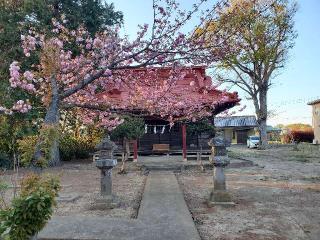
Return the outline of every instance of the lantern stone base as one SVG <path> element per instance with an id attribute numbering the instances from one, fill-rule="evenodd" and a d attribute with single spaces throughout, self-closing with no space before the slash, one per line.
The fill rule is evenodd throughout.
<path id="1" fill-rule="evenodd" d="M 235 203 L 231 201 L 231 195 L 225 190 L 213 190 L 210 194 L 209 198 L 207 202 L 207 203 L 209 207 L 214 206 L 220 205 L 221 206 L 234 206 L 235 204 Z"/>
<path id="2" fill-rule="evenodd" d="M 111 209 L 119 207 L 120 203 L 119 202 L 116 198 L 116 197 L 111 195 L 109 196 L 99 196 L 95 201 L 90 207 L 90 210 L 104 210 Z"/>

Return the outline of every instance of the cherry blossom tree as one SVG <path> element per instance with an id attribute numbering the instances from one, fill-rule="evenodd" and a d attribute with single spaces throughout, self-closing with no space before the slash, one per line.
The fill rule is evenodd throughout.
<path id="1" fill-rule="evenodd" d="M 210 115 L 216 103 L 220 101 L 227 101 L 229 96 L 225 94 L 219 95 L 219 99 L 194 99 L 181 96 L 178 92 L 173 90 L 175 83 L 186 74 L 181 66 L 190 66 L 194 64 L 210 64 L 219 60 L 228 52 L 232 51 L 232 47 L 224 44 L 226 36 L 219 34 L 219 30 L 217 30 L 215 39 L 208 45 L 201 36 L 194 37 L 194 31 L 187 33 L 182 32 L 184 26 L 198 13 L 200 14 L 199 23 L 194 29 L 200 28 L 202 23 L 215 18 L 215 10 L 221 8 L 221 3 L 217 3 L 211 10 L 199 11 L 205 0 L 201 0 L 188 12 L 180 10 L 178 2 L 171 0 L 153 0 L 153 7 L 154 18 L 151 26 L 145 24 L 140 26 L 135 39 L 131 40 L 126 36 L 121 36 L 119 27 L 110 27 L 92 37 L 87 30 L 80 26 L 76 31 L 71 31 L 63 25 L 68 21 L 63 16 L 59 19 L 53 19 L 52 23 L 54 27 L 51 34 L 43 34 L 30 29 L 28 35 L 21 36 L 24 53 L 28 58 L 34 51 L 40 49 L 40 62 L 32 65 L 27 69 L 22 68 L 22 64 L 14 60 L 10 66 L 10 83 L 12 88 L 20 88 L 39 97 L 47 110 L 44 120 L 45 125 L 58 129 L 60 111 L 64 108 L 79 108 L 84 122 L 94 121 L 98 124 L 112 129 L 122 122 L 118 115 L 122 110 L 136 108 L 165 117 L 172 122 L 180 117 L 191 118 L 199 118 Z M 111 103 L 100 94 L 116 85 L 126 85 L 134 94 L 125 101 L 118 104 Z M 24 112 L 28 111 L 32 105 L 29 101 L 20 100 L 10 110 L 1 106 L 0 111 L 11 114 L 15 111 Z M 157 82 L 157 72 L 154 67 L 147 66 L 167 66 L 171 68 L 168 81 Z M 58 143 L 57 139 L 52 139 L 50 166 L 59 164 Z M 41 144 L 39 143 L 36 148 L 34 164 L 42 158 Z M 134 70 L 144 68 L 140 75 Z M 212 89 L 202 89 L 204 95 Z"/>

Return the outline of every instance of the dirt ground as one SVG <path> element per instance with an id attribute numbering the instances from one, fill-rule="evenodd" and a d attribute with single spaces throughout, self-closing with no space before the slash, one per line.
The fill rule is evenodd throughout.
<path id="1" fill-rule="evenodd" d="M 212 172 L 208 171 L 204 173 L 195 170 L 183 172 L 177 175 L 180 184 L 184 192 L 186 200 L 200 234 L 203 240 L 224 239 L 222 240 L 241 239 L 245 240 L 254 239 L 274 240 L 291 239 L 319 239 L 320 232 L 320 156 L 315 152 L 310 153 L 304 160 L 302 151 L 294 152 L 291 147 L 276 148 L 262 151 L 241 147 L 231 147 L 230 155 L 253 161 L 256 166 L 242 168 L 226 169 L 227 187 L 232 196 L 236 206 L 227 208 L 217 206 L 209 208 L 205 202 L 213 185 Z"/>
<path id="2" fill-rule="evenodd" d="M 226 208 L 216 206 L 209 208 L 205 202 L 213 186 L 212 170 L 208 170 L 204 173 L 197 170 L 190 170 L 177 173 L 177 177 L 184 194 L 189 208 L 201 236 L 202 240 L 251 240 L 280 240 L 311 239 L 318 240 L 320 235 L 320 151 L 317 147 L 311 149 L 307 146 L 300 146 L 298 151 L 293 151 L 291 147 L 276 147 L 266 150 L 247 149 L 246 147 L 230 147 L 229 152 L 229 157 L 253 161 L 255 166 L 226 169 L 227 187 L 232 197 L 237 206 Z M 90 210 L 91 205 L 99 194 L 99 184 L 100 174 L 97 168 L 89 162 L 72 162 L 46 171 L 60 176 L 62 187 L 60 195 L 65 197 L 72 196 L 80 197 L 70 202 L 59 202 L 54 214 L 62 216 L 95 216 L 100 215 L 113 217 L 130 218 L 136 217 L 143 191 L 146 178 L 130 161 L 127 165 L 129 169 L 128 173 L 124 175 L 117 174 L 117 168 L 113 172 L 113 190 L 120 202 L 120 207 L 115 209 L 102 211 Z M 0 179 L 12 185 L 14 176 L 11 171 L 1 173 Z M 7 201 L 12 194 L 12 188 L 6 192 Z M 20 178 L 29 172 L 25 170 L 20 170 Z"/>
<path id="3" fill-rule="evenodd" d="M 61 167 L 52 168 L 45 171 L 51 174 L 58 175 L 61 181 L 62 189 L 59 194 L 61 197 L 68 198 L 68 201 L 58 201 L 58 204 L 55 210 L 55 215 L 64 216 L 68 216 L 72 215 L 79 216 L 97 216 L 97 215 L 114 217 L 129 218 L 135 218 L 137 214 L 143 191 L 146 178 L 146 176 L 142 175 L 138 169 L 132 169 L 132 163 L 128 161 L 128 166 L 130 169 L 127 174 L 117 174 L 118 168 L 114 169 L 113 174 L 113 192 L 120 203 L 120 207 L 109 210 L 91 210 L 91 207 L 95 200 L 99 196 L 100 188 L 100 172 L 92 163 L 87 162 L 66 163 Z M 11 186 L 14 179 L 13 171 L 8 171 L 0 176 L 0 179 L 5 181 Z M 7 203 L 12 195 L 12 189 L 6 193 Z M 19 177 L 21 178 L 29 172 L 22 169 L 20 172 Z M 69 201 L 71 198 L 75 198 L 74 201 Z"/>

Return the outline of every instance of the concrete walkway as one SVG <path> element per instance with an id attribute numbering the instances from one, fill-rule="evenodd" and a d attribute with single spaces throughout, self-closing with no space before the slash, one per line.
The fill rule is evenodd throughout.
<path id="1" fill-rule="evenodd" d="M 76 217 L 72 216 L 64 217 L 53 217 L 44 230 L 39 235 L 38 240 L 90 240 L 184 240 L 200 240 L 200 238 L 186 204 L 176 178 L 172 172 L 150 172 L 147 181 L 141 205 L 137 219 L 114 219 L 106 217 Z"/>
<path id="2" fill-rule="evenodd" d="M 163 239 L 174 240 L 184 240 L 188 239 L 196 240 L 200 240 L 200 238 L 189 211 L 175 176 L 172 172 L 150 172 L 148 177 L 142 202 L 140 208 L 138 219 L 148 224 L 148 226 L 152 226 L 152 231 L 151 231 L 148 239 L 153 240 Z"/>

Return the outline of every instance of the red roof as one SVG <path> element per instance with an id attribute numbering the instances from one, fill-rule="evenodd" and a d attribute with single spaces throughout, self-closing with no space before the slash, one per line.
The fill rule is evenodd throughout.
<path id="1" fill-rule="evenodd" d="M 203 66 L 196 66 L 192 67 L 184 67 L 179 73 L 184 73 L 184 77 L 175 81 L 174 84 L 170 90 L 172 94 L 176 94 L 177 96 L 191 100 L 197 101 L 200 99 L 207 99 L 209 103 L 212 99 L 220 99 L 218 97 L 227 96 L 227 99 L 224 97 L 224 100 L 216 103 L 213 112 L 216 114 L 234 106 L 240 101 L 237 92 L 231 93 L 227 93 L 217 89 L 213 85 L 211 77 L 207 76 L 205 72 L 206 68 Z M 164 82 L 169 80 L 172 73 L 172 67 L 155 67 L 153 68 L 143 68 L 130 70 L 130 73 L 133 79 L 135 78 L 139 79 L 136 85 L 136 89 L 133 89 L 131 85 L 129 86 L 122 84 L 115 84 L 108 87 L 111 90 L 101 93 L 100 97 L 115 105 L 119 106 L 122 103 L 128 101 L 132 101 L 138 88 L 150 89 L 150 97 L 152 92 Z M 149 82 L 144 83 L 145 74 L 154 74 L 155 80 L 150 86 Z"/>

